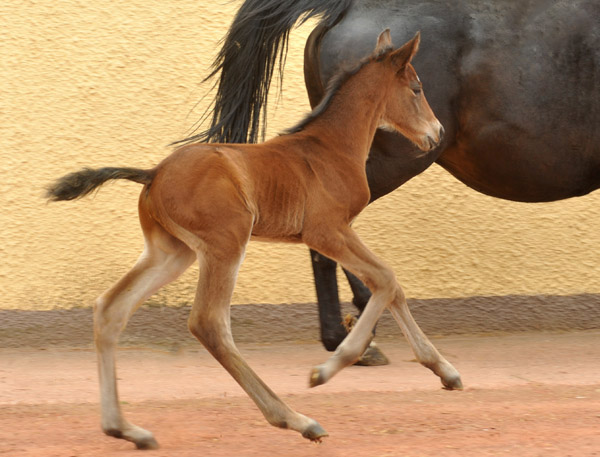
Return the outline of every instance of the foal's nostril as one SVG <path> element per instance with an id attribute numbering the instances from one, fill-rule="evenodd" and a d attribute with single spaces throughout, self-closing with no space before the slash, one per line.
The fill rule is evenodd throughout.
<path id="1" fill-rule="evenodd" d="M 445 130 L 443 126 L 441 125 L 440 124 L 439 137 L 439 141 L 440 143 L 443 139 L 445 134 Z"/>

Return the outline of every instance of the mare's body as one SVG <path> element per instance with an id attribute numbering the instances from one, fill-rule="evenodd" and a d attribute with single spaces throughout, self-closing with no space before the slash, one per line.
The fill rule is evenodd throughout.
<path id="1" fill-rule="evenodd" d="M 255 79 L 261 79 L 248 64 L 236 66 L 247 52 L 257 64 L 268 61 L 258 48 L 228 52 L 228 42 L 234 42 L 243 33 L 259 29 L 266 47 L 280 49 L 291 24 L 305 12 L 330 14 L 312 32 L 305 47 L 305 80 L 313 107 L 321 98 L 328 81 L 337 70 L 361 58 L 370 51 L 368 37 L 381 27 L 390 27 L 393 36 L 401 42 L 417 30 L 423 31 L 424 46 L 415 64 L 427 89 L 429 102 L 447 131 L 442 146 L 427 153 L 420 151 L 399 135 L 379 130 L 375 136 L 366 169 L 372 201 L 392 191 L 436 162 L 465 184 L 478 191 L 495 197 L 524 202 L 552 201 L 583 195 L 600 187 L 600 6 L 596 0 L 497 0 L 492 2 L 473 0 L 332 0 L 323 7 L 323 2 L 294 2 L 290 0 L 246 0 L 231 28 L 221 56 L 221 87 L 236 83 L 236 75 L 241 71 Z M 257 137 L 259 124 L 247 123 L 247 114 L 265 106 L 264 92 L 256 91 L 249 82 L 244 88 L 249 96 L 246 102 L 239 96 L 233 104 L 226 98 L 218 99 L 212 127 L 203 138 L 224 141 L 251 141 Z M 312 256 L 320 312 L 322 341 L 329 350 L 334 349 L 347 332 L 342 328 L 334 262 L 314 252 Z M 363 309 L 370 292 L 350 275 L 355 305 Z M 230 136 L 227 125 L 236 122 L 236 136 Z"/>

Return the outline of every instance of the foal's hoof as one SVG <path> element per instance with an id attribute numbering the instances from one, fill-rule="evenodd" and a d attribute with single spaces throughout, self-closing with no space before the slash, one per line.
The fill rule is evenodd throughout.
<path id="1" fill-rule="evenodd" d="M 312 388 L 323 384 L 326 383 L 327 379 L 325 379 L 324 371 L 322 366 L 316 366 L 311 372 L 311 373 L 309 381 L 309 386 Z"/>
<path id="2" fill-rule="evenodd" d="M 303 437 L 310 440 L 313 442 L 321 443 L 322 439 L 330 435 L 319 425 L 316 421 L 306 429 L 302 434 Z"/>
<path id="3" fill-rule="evenodd" d="M 160 448 L 152 433 L 139 427 L 130 425 L 125 431 L 117 428 L 105 428 L 104 433 L 109 436 L 129 441 L 134 443 L 137 449 L 144 450 L 151 450 Z"/>
<path id="4" fill-rule="evenodd" d="M 380 366 L 387 365 L 390 363 L 388 359 L 374 342 L 371 342 L 363 354 L 354 365 L 365 366 Z"/>
<path id="5" fill-rule="evenodd" d="M 460 376 L 456 376 L 446 379 L 442 379 L 443 388 L 447 390 L 463 390 L 463 385 Z"/>
<path id="6" fill-rule="evenodd" d="M 142 450 L 154 450 L 159 448 L 158 442 L 156 441 L 154 437 L 148 437 L 150 438 L 146 438 L 136 441 L 135 444 L 137 449 Z"/>

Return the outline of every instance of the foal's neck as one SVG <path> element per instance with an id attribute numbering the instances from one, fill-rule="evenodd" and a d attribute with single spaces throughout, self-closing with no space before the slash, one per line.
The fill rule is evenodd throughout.
<path id="1" fill-rule="evenodd" d="M 327 109 L 318 117 L 306 127 L 305 132 L 310 135 L 315 135 L 326 139 L 326 143 L 330 149 L 327 153 L 332 154 L 339 153 L 345 156 L 362 162 L 366 162 L 370 148 L 384 109 L 386 95 L 384 90 L 387 73 L 378 62 L 371 62 L 362 67 L 358 72 L 347 79 L 333 96 Z"/>

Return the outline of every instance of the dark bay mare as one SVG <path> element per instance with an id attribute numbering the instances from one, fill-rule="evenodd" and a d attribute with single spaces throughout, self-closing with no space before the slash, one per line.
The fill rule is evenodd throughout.
<path id="1" fill-rule="evenodd" d="M 424 153 L 397 134 L 380 129 L 375 136 L 366 166 L 371 202 L 389 193 L 436 162 L 468 186 L 487 195 L 522 202 L 544 202 L 584 195 L 600 187 L 600 3 L 596 0 L 360 0 L 301 1 L 289 0 L 247 0 L 242 5 L 229 31 L 211 76 L 220 76 L 211 129 L 195 136 L 195 140 L 230 142 L 256 141 L 260 134 L 260 112 L 265 109 L 270 81 L 277 64 L 277 56 L 284 57 L 290 29 L 301 19 L 319 14 L 323 17 L 306 42 L 304 67 L 306 84 L 312 107 L 319 102 L 332 75 L 370 52 L 371 36 L 383 27 L 389 27 L 395 39 L 402 43 L 418 30 L 423 32 L 423 48 L 415 64 L 427 90 L 431 105 L 447 131 L 441 147 Z M 320 314 L 322 341 L 327 349 L 334 350 L 347 333 L 341 323 L 335 262 L 314 251 L 312 257 Z M 347 272 L 354 295 L 353 303 L 363 310 L 370 291 Z"/>
<path id="2" fill-rule="evenodd" d="M 419 34 L 398 49 L 393 48 L 389 30 L 372 36 L 372 52 L 352 69 L 339 73 L 321 103 L 303 121 L 283 135 L 260 144 L 191 144 L 180 147 L 152 169 L 118 168 L 85 169 L 62 177 L 47 190 L 51 200 L 71 200 L 83 197 L 111 179 L 126 179 L 143 185 L 137 206 L 144 237 L 144 250 L 133 268 L 97 299 L 94 308 L 94 337 L 98 358 L 103 429 L 106 434 L 134 442 L 138 448 L 157 448 L 153 434 L 127 421 L 122 414 L 117 389 L 115 356 L 118 337 L 129 317 L 149 296 L 184 272 L 195 260 L 200 264 L 198 285 L 188 324 L 190 330 L 251 397 L 271 425 L 298 431 L 306 438 L 317 442 L 328 433 L 314 420 L 292 410 L 252 370 L 234 344 L 230 326 L 230 300 L 247 244 L 252 239 L 301 243 L 338 261 L 364 281 L 373 293 L 355 326 L 328 360 L 311 371 L 310 386 L 321 385 L 361 356 L 372 337 L 372 329 L 387 306 L 410 342 L 418 360 L 440 377 L 443 384 L 449 389 L 462 387 L 459 373 L 438 352 L 415 323 L 393 271 L 370 252 L 351 228 L 352 220 L 367 206 L 370 196 L 365 169 L 369 148 L 378 127 L 400 132 L 426 154 L 440 144 L 443 128 L 428 104 L 411 61 L 419 46 Z"/>

